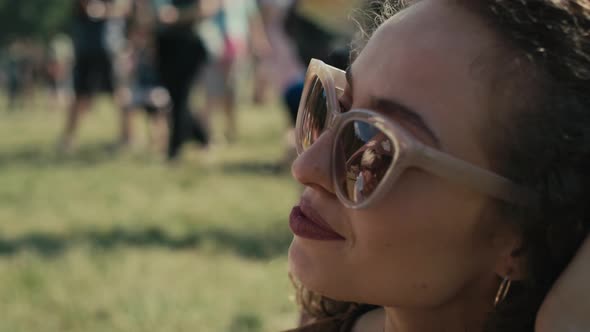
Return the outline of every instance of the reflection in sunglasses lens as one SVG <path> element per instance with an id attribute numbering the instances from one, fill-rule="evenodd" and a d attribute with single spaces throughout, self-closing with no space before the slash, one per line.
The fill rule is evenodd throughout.
<path id="1" fill-rule="evenodd" d="M 385 176 L 391 165 L 395 154 L 393 143 L 382 131 L 369 123 L 361 121 L 351 121 L 342 128 L 336 138 L 336 153 L 334 163 L 338 188 L 348 200 L 355 204 L 360 204 L 374 192 Z"/>
<path id="2" fill-rule="evenodd" d="M 304 150 L 310 147 L 322 133 L 326 125 L 327 111 L 327 101 L 324 88 L 320 80 L 317 77 L 311 82 L 309 91 L 306 100 L 303 117 L 302 140 L 301 144 Z"/>

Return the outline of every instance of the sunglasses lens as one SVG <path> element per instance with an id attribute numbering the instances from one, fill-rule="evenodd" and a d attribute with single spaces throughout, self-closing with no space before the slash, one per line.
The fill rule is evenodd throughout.
<path id="1" fill-rule="evenodd" d="M 334 163 L 338 189 L 351 203 L 358 205 L 371 197 L 385 177 L 393 162 L 395 154 L 395 145 L 382 131 L 368 122 L 360 121 L 350 121 L 341 128 L 336 137 Z"/>
<path id="2" fill-rule="evenodd" d="M 328 114 L 326 93 L 320 80 L 316 77 L 311 81 L 309 90 L 306 96 L 304 96 L 305 104 L 301 114 L 302 120 L 300 123 L 301 128 L 299 128 L 301 140 L 300 144 L 303 151 L 309 148 L 317 139 L 325 129 L 327 116 Z"/>

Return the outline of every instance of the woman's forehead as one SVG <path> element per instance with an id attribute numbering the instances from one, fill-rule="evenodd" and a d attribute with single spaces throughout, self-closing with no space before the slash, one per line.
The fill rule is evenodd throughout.
<path id="1" fill-rule="evenodd" d="M 410 50 L 416 49 L 421 50 L 455 50 L 455 56 L 468 55 L 472 56 L 476 53 L 480 53 L 484 48 L 498 42 L 496 35 L 482 20 L 471 11 L 453 1 L 447 0 L 423 0 L 397 13 L 380 26 L 369 41 L 368 46 L 373 42 L 385 56 L 390 51 L 400 51 L 400 46 Z"/>
<path id="2" fill-rule="evenodd" d="M 434 131 L 438 133 L 444 146 L 456 147 L 459 155 L 461 150 L 470 154 L 482 148 L 477 146 L 466 146 L 464 141 L 480 134 L 480 128 L 486 116 L 488 96 L 490 92 L 487 78 L 476 74 L 472 66 L 498 42 L 496 35 L 485 23 L 472 13 L 449 0 L 423 0 L 402 11 L 384 23 L 375 33 L 351 67 L 354 82 L 354 93 L 355 103 L 365 103 L 362 99 L 366 97 L 393 98 L 412 108 L 429 123 L 433 124 Z"/>
<path id="3" fill-rule="evenodd" d="M 478 61 L 491 53 L 491 50 L 497 48 L 498 40 L 495 33 L 490 29 L 477 17 L 452 1 L 440 0 L 422 0 L 392 17 L 378 29 L 353 64 L 352 69 L 355 81 L 363 81 L 359 85 L 379 90 L 372 92 L 382 94 L 394 90 L 393 86 L 406 85 L 414 83 L 421 85 L 428 83 L 435 88 L 437 84 L 446 84 L 450 79 L 457 84 L 463 83 L 475 89 L 484 78 L 475 74 L 473 68 Z"/>

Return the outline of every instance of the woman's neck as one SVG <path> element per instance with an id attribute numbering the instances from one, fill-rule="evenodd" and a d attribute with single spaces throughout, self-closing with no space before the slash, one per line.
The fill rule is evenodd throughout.
<path id="1" fill-rule="evenodd" d="M 383 316 L 384 327 L 383 332 L 476 332 L 483 331 L 483 326 L 487 316 L 488 310 L 483 309 L 475 311 L 470 308 L 469 310 L 460 309 L 456 310 L 426 311 L 422 310 L 418 311 L 414 311 L 394 308 L 385 308 Z"/>
<path id="2" fill-rule="evenodd" d="M 496 284 L 488 280 L 472 287 L 467 287 L 460 292 L 454 299 L 436 307 L 430 308 L 412 308 L 386 307 L 382 312 L 382 321 L 384 325 L 382 331 L 389 332 L 481 332 L 489 314 L 493 308 L 493 301 L 496 290 Z"/>

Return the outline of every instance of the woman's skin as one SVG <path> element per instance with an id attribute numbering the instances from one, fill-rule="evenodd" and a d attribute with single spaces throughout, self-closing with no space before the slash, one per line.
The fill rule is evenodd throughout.
<path id="1" fill-rule="evenodd" d="M 304 213 L 322 219 L 345 239 L 334 241 L 317 241 L 295 236 L 289 254 L 291 272 L 306 288 L 337 300 L 383 305 L 383 310 L 370 313 L 358 322 L 356 331 L 419 332 L 442 331 L 481 331 L 488 312 L 492 309 L 500 278 L 506 276 L 514 280 L 522 278 L 520 258 L 511 255 L 519 248 L 520 237 L 508 224 L 490 217 L 486 207 L 489 198 L 469 189 L 415 169 L 405 171 L 385 198 L 367 209 L 357 210 L 346 209 L 338 200 L 331 179 L 330 152 L 332 132 L 328 131 L 310 148 L 295 161 L 292 170 L 294 177 L 306 187 L 302 196 L 301 207 Z M 491 80 L 479 66 L 494 66 L 481 61 L 482 57 L 498 51 L 502 42 L 479 18 L 448 0 L 423 0 L 390 19 L 376 32 L 350 69 L 351 80 L 341 101 L 346 108 L 368 108 L 401 125 L 423 142 L 481 167 L 489 168 L 490 163 L 481 141 L 487 134 L 483 129 L 491 112 L 499 111 L 491 108 Z M 402 104 L 415 113 L 409 114 L 400 110 L 395 104 Z"/>

